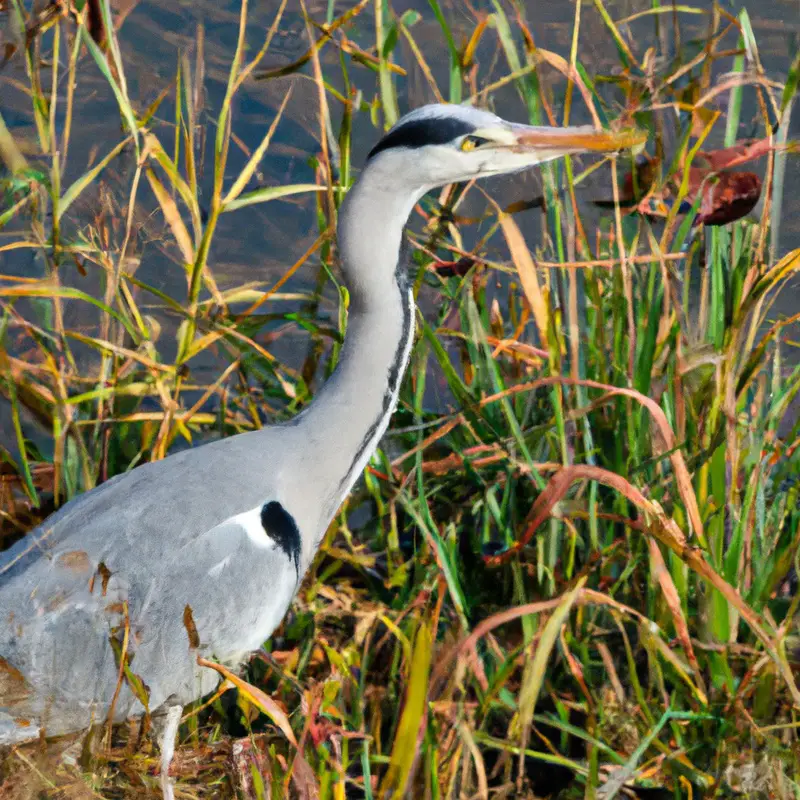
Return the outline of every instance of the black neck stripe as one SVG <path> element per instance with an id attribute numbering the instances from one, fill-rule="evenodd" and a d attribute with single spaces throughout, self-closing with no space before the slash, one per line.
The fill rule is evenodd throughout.
<path id="1" fill-rule="evenodd" d="M 455 140 L 460 137 L 472 133 L 476 130 L 473 125 L 463 120 L 452 117 L 430 117 L 413 120 L 395 127 L 378 142 L 368 155 L 367 160 L 384 150 L 399 147 L 415 149 L 427 145 L 441 145 Z"/>
<path id="2" fill-rule="evenodd" d="M 383 399 L 381 410 L 367 430 L 346 473 L 339 486 L 340 492 L 352 478 L 352 474 L 364 452 L 369 448 L 375 449 L 379 443 L 372 441 L 378 429 L 382 423 L 391 412 L 393 400 L 404 374 L 404 352 L 412 332 L 412 325 L 414 310 L 414 299 L 407 281 L 404 268 L 399 266 L 397 273 L 397 285 L 402 306 L 402 330 L 394 356 L 387 375 L 387 384 Z"/>

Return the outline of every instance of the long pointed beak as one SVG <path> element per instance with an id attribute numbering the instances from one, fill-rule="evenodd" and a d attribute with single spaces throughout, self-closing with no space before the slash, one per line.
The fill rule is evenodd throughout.
<path id="1" fill-rule="evenodd" d="M 616 132 L 596 129 L 590 126 L 574 126 L 562 128 L 513 124 L 511 130 L 515 140 L 514 149 L 520 152 L 537 152 L 546 151 L 551 157 L 586 152 L 595 152 L 610 153 L 644 144 L 647 139 L 647 134 L 641 130 L 627 129 Z"/>

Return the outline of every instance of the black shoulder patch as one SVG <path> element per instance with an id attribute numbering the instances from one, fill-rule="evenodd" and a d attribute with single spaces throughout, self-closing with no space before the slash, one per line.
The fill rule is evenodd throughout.
<path id="1" fill-rule="evenodd" d="M 261 509 L 261 523 L 267 536 L 273 540 L 293 563 L 299 576 L 299 561 L 301 549 L 301 540 L 298 528 L 294 519 L 278 501 L 271 501 L 263 505 Z"/>
<path id="2" fill-rule="evenodd" d="M 460 119 L 452 117 L 430 117 L 412 120 L 393 129 L 381 139 L 369 153 L 367 160 L 384 150 L 397 147 L 412 148 L 417 148 L 428 145 L 444 144 L 475 131 L 475 126 Z"/>

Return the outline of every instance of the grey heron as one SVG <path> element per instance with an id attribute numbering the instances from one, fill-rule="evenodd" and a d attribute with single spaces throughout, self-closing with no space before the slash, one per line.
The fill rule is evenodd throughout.
<path id="1" fill-rule="evenodd" d="M 337 230 L 341 267 L 350 296 L 348 328 L 336 369 L 309 406 L 290 421 L 213 442 L 145 464 L 71 500 L 0 557 L 0 746 L 87 729 L 96 724 L 160 711 L 167 718 L 162 744 L 164 797 L 173 795 L 167 772 L 182 707 L 211 691 L 219 679 L 215 671 L 197 666 L 198 654 L 237 667 L 269 638 L 285 614 L 329 524 L 378 445 L 396 405 L 413 340 L 415 304 L 401 255 L 405 224 L 415 204 L 428 191 L 441 185 L 515 171 L 564 155 L 588 151 L 611 152 L 634 143 L 634 137 L 579 127 L 561 129 L 509 123 L 486 111 L 460 106 L 430 105 L 408 113 L 374 147 L 359 178 L 342 203 Z M 147 691 L 144 699 L 120 675 L 119 648 L 127 641 L 127 663 Z"/>

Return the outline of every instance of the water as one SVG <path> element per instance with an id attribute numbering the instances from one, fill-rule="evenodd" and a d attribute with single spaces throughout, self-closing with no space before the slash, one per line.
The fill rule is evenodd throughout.
<path id="1" fill-rule="evenodd" d="M 204 30 L 203 120 L 209 136 L 214 136 L 213 122 L 220 106 L 238 31 L 238 2 L 191 2 L 176 0 L 117 0 L 114 5 L 130 94 L 136 108 L 145 109 L 174 78 L 180 57 L 186 56 L 194 71 L 198 29 Z M 233 107 L 233 129 L 242 147 L 233 151 L 227 168 L 230 181 L 247 160 L 246 151 L 256 147 L 289 89 L 292 93 L 275 140 L 261 166 L 257 183 L 267 185 L 314 181 L 309 159 L 319 150 L 318 94 L 308 64 L 299 75 L 245 85 Z M 208 261 L 222 290 L 256 280 L 269 287 L 313 243 L 317 235 L 312 198 L 301 196 L 246 209 L 222 217 Z M 74 130 L 70 141 L 66 185 L 119 141 L 121 133 L 116 103 L 99 71 L 86 55 L 79 69 Z M 160 214 L 149 215 L 154 203 L 146 185 L 141 191 L 130 255 L 139 265 L 136 276 L 178 299 L 186 296 L 186 279 L 176 248 L 163 244 L 165 229 Z M 748 5 L 765 73 L 771 79 L 784 81 L 800 35 L 800 2 L 796 0 L 763 0 Z M 103 216 L 112 241 L 121 243 L 126 199 L 132 176 L 132 159 L 127 157 L 103 173 L 103 189 L 91 188 L 75 206 L 76 217 L 91 221 Z M 580 58 L 590 75 L 619 73 L 619 60 L 610 34 L 591 3 L 581 5 Z M 572 2 L 535 2 L 527 17 L 537 46 L 568 56 L 575 10 Z M 18 139 L 36 141 L 29 99 L 19 87 L 26 83 L 21 58 L 15 57 L 0 74 L 0 111 Z M 446 92 L 448 63 L 441 30 L 426 0 L 413 0 L 397 11 L 415 10 L 420 16 L 412 30 L 439 86 Z M 289 10 L 263 67 L 279 66 L 291 62 L 305 51 L 310 43 L 300 13 Z M 792 188 L 800 184 L 800 158 L 789 158 L 779 251 L 800 247 L 800 199 Z M 428 83 L 402 37 L 395 59 L 410 72 L 407 79 L 399 80 L 401 111 L 434 99 Z M 493 10 L 490 2 L 449 1 L 442 4 L 458 45 L 472 34 L 477 14 Z M 478 48 L 479 87 L 509 72 L 494 31 L 488 31 Z M 313 259 L 284 287 L 288 299 L 270 304 L 270 312 L 295 310 L 316 279 Z M 539 195 L 538 175 L 532 173 L 495 182 L 491 192 L 501 202 Z M 252 54 L 258 48 L 279 4 L 271 1 L 252 4 L 248 36 Z M 693 53 L 705 41 L 708 17 L 681 14 L 678 19 L 682 46 Z M 298 364 L 298 352 L 305 354 L 308 341 L 303 331 L 289 330 L 269 348 L 279 358 Z M 378 134 L 366 114 L 359 114 L 354 125 L 354 163 L 357 168 Z M 508 86 L 493 95 L 494 108 L 503 116 L 524 120 L 527 116 L 514 87 Z M 39 259 L 23 252 L 0 257 L 0 272 L 42 275 Z M 373 5 L 369 5 L 346 34 L 358 45 L 368 49 L 374 40 Z M 174 109 L 167 101 L 160 108 L 152 126 L 166 147 L 171 148 Z M 598 216 L 585 200 L 609 194 L 607 168 L 580 195 L 588 223 Z M 746 88 L 741 136 L 759 133 L 755 90 Z M 341 92 L 343 86 L 337 49 L 329 44 L 320 53 L 324 72 Z M 658 44 L 652 16 L 631 23 L 640 51 Z M 358 66 L 349 71 L 354 84 L 371 100 L 377 88 L 374 74 Z M 98 275 L 91 268 L 86 278 L 67 266 L 63 278 L 88 292 L 97 293 Z M 623 0 L 610 4 L 615 20 L 650 7 L 650 0 Z M 784 292 L 772 312 L 772 317 L 796 312 L 795 292 Z M 68 324 L 92 326 L 83 304 L 68 304 Z M 179 320 L 154 309 L 164 327 L 160 346 L 174 338 Z M 520 217 L 531 243 L 535 244 L 538 227 L 535 210 Z M 215 364 L 208 359 L 193 367 L 196 380 L 214 377 Z M 335 294 L 327 291 L 320 312 L 336 321 Z M 313 19 L 324 22 L 328 4 L 318 0 L 307 5 Z M 560 76 L 545 68 L 544 81 L 553 81 L 553 96 L 561 97 Z M 211 177 L 211 162 L 207 154 L 200 179 L 207 190 Z M 589 121 L 580 101 L 576 102 L 572 122 Z M 800 122 L 796 113 L 789 130 L 792 137 L 800 136 Z M 671 31 L 672 15 L 660 16 L 661 29 Z M 731 65 L 728 58 L 713 67 L 717 76 Z M 718 123 L 713 144 L 719 144 L 724 127 Z M 0 231 L 0 245 L 15 234 Z M 331 110 L 337 118 L 341 110 L 331 98 Z M 351 5 L 337 3 L 336 15 Z M 693 4 L 711 10 L 712 2 Z M 737 14 L 738 2 L 726 7 Z M 495 254 L 503 258 L 501 242 Z M 728 96 L 719 96 L 723 108 Z"/>

